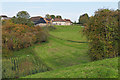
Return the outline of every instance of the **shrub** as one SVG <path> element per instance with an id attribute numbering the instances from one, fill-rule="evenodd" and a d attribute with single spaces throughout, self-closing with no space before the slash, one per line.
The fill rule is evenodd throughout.
<path id="1" fill-rule="evenodd" d="M 3 48 L 11 50 L 18 50 L 24 48 L 26 48 L 33 45 L 34 44 L 39 42 L 40 43 L 44 41 L 47 41 L 47 31 L 46 33 L 43 29 L 42 31 L 42 28 L 38 26 L 36 27 L 30 27 L 26 25 L 20 24 L 15 24 L 11 22 L 13 21 L 9 20 L 5 20 L 4 23 L 6 24 L 3 24 L 2 29 L 2 44 Z"/>
<path id="2" fill-rule="evenodd" d="M 117 42 L 119 38 L 118 35 L 118 11 L 111 10 L 105 9 L 101 9 L 97 11 L 96 11 L 94 16 L 90 17 L 89 21 L 86 26 L 84 30 L 85 33 L 90 41 L 90 55 L 92 59 L 93 60 L 97 60 L 107 58 L 112 58 L 118 56 L 118 42 Z"/>
<path id="3" fill-rule="evenodd" d="M 16 24 L 20 24 L 27 25 L 30 27 L 34 26 L 34 24 L 30 19 L 22 18 L 18 18 L 15 17 L 11 18 L 12 22 Z"/>

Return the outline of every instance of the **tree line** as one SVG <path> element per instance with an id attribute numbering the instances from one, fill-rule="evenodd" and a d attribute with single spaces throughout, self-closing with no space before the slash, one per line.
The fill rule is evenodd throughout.
<path id="1" fill-rule="evenodd" d="M 58 15 L 57 16 L 53 15 L 46 14 L 45 17 L 46 18 L 50 19 L 61 18 L 62 20 L 62 16 Z"/>

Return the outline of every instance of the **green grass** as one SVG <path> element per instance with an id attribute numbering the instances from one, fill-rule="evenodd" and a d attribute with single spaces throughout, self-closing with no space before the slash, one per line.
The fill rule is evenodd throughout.
<path id="1" fill-rule="evenodd" d="M 39 72 L 48 71 L 45 69 L 54 70 L 60 68 L 62 68 L 75 65 L 80 64 L 86 63 L 90 62 L 90 59 L 88 53 L 87 55 L 88 51 L 88 43 L 76 43 L 64 40 L 62 40 L 55 38 L 51 36 L 49 36 L 49 41 L 44 43 L 34 45 L 34 46 L 28 48 L 22 49 L 19 51 L 15 51 L 11 53 L 13 54 L 9 57 L 15 58 L 19 58 L 23 59 L 20 63 L 24 62 L 25 59 L 26 61 L 26 57 L 29 64 L 33 63 L 32 67 L 34 67 L 34 68 L 32 68 L 33 71 L 29 73 L 28 74 L 29 70 L 26 75 L 31 75 L 29 74 L 33 72 L 36 73 L 34 72 Z M 73 26 L 68 26 L 64 27 L 56 26 L 58 28 L 55 30 L 53 30 L 54 34 L 55 32 L 57 33 L 57 31 L 61 30 L 61 32 L 63 31 L 66 35 L 64 36 L 70 35 L 71 31 L 74 35 L 75 32 L 76 36 L 73 36 L 72 35 L 71 33 L 71 37 L 77 38 L 74 40 L 82 40 L 82 36 L 80 39 L 79 37 L 77 33 L 76 33 L 77 29 L 83 29 L 79 26 L 74 26 L 75 30 L 73 32 Z M 8 64 L 11 63 L 11 60 L 8 60 L 7 64 L 4 64 L 4 69 L 8 67 L 6 66 L 11 66 L 8 71 L 8 72 L 5 73 L 11 73 L 12 75 L 12 71 L 10 72 L 9 72 L 13 64 Z M 44 66 L 40 66 L 39 69 L 35 69 L 35 67 L 37 64 L 39 64 Z M 55 36 L 59 36 L 57 34 L 53 36 Z M 35 71 L 38 70 L 41 69 L 41 71 Z M 50 30 L 50 34 L 53 34 L 51 33 L 52 31 L 51 32 Z M 64 38 L 62 37 L 60 37 L 59 35 L 60 38 Z M 26 67 L 25 65 L 24 69 Z M 71 38 L 71 39 L 72 40 L 73 38 Z M 34 60 L 33 62 L 31 61 Z M 29 67 L 31 66 L 26 66 Z M 68 28 L 70 27 L 70 29 Z M 29 54 L 29 58 L 28 56 Z M 6 63 L 5 61 L 4 63 Z M 70 40 L 70 37 L 69 38 Z"/>
<path id="2" fill-rule="evenodd" d="M 69 26 L 55 26 L 56 28 L 56 30 L 52 31 L 50 31 L 50 34 L 57 37 L 69 40 L 82 41 L 87 41 L 86 37 L 84 36 L 82 31 L 83 29 L 83 27 L 75 25 L 71 25 Z"/>
<path id="3" fill-rule="evenodd" d="M 3 61 L 5 61 L 3 65 L 4 65 L 4 69 L 5 69 L 9 72 L 5 72 L 4 76 L 5 75 L 7 78 L 8 76 L 10 77 L 14 75 L 17 76 L 19 76 L 20 75 L 15 73 L 17 72 L 11 71 L 11 70 L 13 66 L 16 67 L 19 65 L 17 64 L 14 66 L 13 62 L 12 64 L 10 63 L 14 61 L 13 58 L 21 58 L 15 61 L 19 63 L 23 65 L 27 64 L 23 62 L 27 61 L 26 62 L 30 65 L 22 67 L 23 71 L 18 69 L 21 73 L 20 77 L 23 76 L 29 75 L 25 78 L 88 78 L 86 77 L 95 78 L 114 78 L 118 76 L 117 72 L 118 72 L 117 68 L 118 64 L 117 63 L 118 58 L 107 59 L 93 62 L 92 63 L 88 54 L 89 47 L 88 46 L 89 43 L 81 43 L 66 41 L 69 40 L 78 41 L 87 42 L 87 40 L 85 36 L 84 36 L 82 32 L 83 28 L 79 26 L 55 26 L 56 28 L 55 30 L 51 30 L 50 33 L 52 36 L 49 36 L 49 38 L 48 42 L 40 43 L 42 44 L 37 44 L 33 46 L 28 48 L 22 49 L 19 51 L 14 51 L 10 57 L 10 58 L 12 57 L 13 59 L 6 58 L 3 59 Z M 32 74 L 34 74 L 36 75 L 31 75 Z M 62 38 L 64 40 L 61 40 Z M 54 38 L 57 37 L 59 38 Z M 39 73 L 37 74 L 34 73 Z M 60 37 L 61 39 L 59 39 Z M 44 72 L 45 71 L 47 72 Z"/>
<path id="4" fill-rule="evenodd" d="M 69 67 L 58 69 L 55 70 L 42 73 L 39 73 L 34 75 L 30 75 L 24 78 L 118 78 L 118 58 L 110 58 L 112 59 L 108 59 L 96 61 L 84 64 L 75 65 L 70 67 Z"/>
<path id="5" fill-rule="evenodd" d="M 63 67 L 71 66 L 73 65 L 85 63 L 90 62 L 90 59 L 87 53 L 88 51 L 88 44 L 86 43 L 83 44 L 79 43 L 72 43 L 67 41 L 56 39 L 52 37 L 50 37 L 49 43 L 38 46 L 35 47 L 34 50 L 36 54 L 41 58 L 44 63 L 53 69 L 57 69 Z"/>
<path id="6" fill-rule="evenodd" d="M 8 58 L 2 58 L 2 67 L 3 65 L 2 70 L 2 77 L 5 78 L 11 78 L 24 76 L 37 73 L 39 72 L 43 72 L 46 71 L 51 70 L 48 66 L 43 63 L 41 59 L 37 56 L 33 50 L 36 45 L 33 46 L 25 49 L 23 49 L 19 51 L 14 51 L 12 56 L 10 58 L 6 57 Z"/>

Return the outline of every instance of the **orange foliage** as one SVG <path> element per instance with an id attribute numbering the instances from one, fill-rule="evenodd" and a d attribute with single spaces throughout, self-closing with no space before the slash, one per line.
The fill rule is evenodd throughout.
<path id="1" fill-rule="evenodd" d="M 20 24 L 15 24 L 10 21 L 12 20 L 7 20 L 3 21 L 5 22 L 2 27 L 2 44 L 3 48 L 11 50 L 18 50 L 24 48 L 26 48 L 33 45 L 34 44 L 38 42 L 46 41 L 47 39 L 47 33 L 43 30 L 42 29 L 42 28 L 38 26 L 34 27 L 30 27 L 26 25 Z M 45 38 L 42 37 L 45 36 Z"/>

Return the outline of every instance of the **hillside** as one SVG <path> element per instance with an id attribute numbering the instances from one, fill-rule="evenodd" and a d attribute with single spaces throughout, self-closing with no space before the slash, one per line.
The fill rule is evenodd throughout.
<path id="1" fill-rule="evenodd" d="M 56 29 L 51 30 L 50 33 L 49 39 L 47 42 L 39 43 L 41 44 L 36 44 L 30 47 L 22 49 L 18 51 L 11 52 L 11 57 L 9 58 L 5 58 L 1 61 L 3 61 L 3 71 L 5 71 L 3 75 L 3 77 L 9 77 L 7 78 L 16 77 L 35 78 L 78 78 L 88 78 L 86 77 L 95 78 L 114 78 L 118 76 L 117 71 L 118 73 L 118 68 L 117 70 L 118 64 L 118 58 L 114 58 L 108 59 L 92 62 L 90 58 L 88 52 L 89 48 L 88 44 L 90 43 L 79 43 L 82 42 L 87 42 L 87 41 L 86 37 L 82 34 L 83 27 L 73 25 L 75 26 L 55 26 Z M 77 41 L 75 42 L 71 42 L 73 41 Z M 72 41 L 68 41 L 71 40 L 73 40 Z"/>
<path id="2" fill-rule="evenodd" d="M 6 71 L 3 76 L 6 77 L 10 77 L 19 76 L 19 77 L 28 75 L 43 72 L 57 69 L 71 66 L 86 63 L 91 62 L 91 61 L 88 54 L 88 43 L 82 43 L 72 42 L 64 40 L 59 39 L 51 36 L 49 36 L 49 40 L 46 42 L 39 44 L 37 44 L 33 46 L 26 48 L 22 49 L 18 51 L 11 52 L 11 57 L 7 59 L 3 59 L 4 66 L 3 70 L 7 70 Z M 72 37 L 76 38 L 77 39 L 74 39 L 79 41 L 84 39 L 82 38 L 83 37 L 79 38 L 77 37 L 81 36 L 81 35 L 79 31 L 83 31 L 81 30 L 83 29 L 79 26 L 64 26 L 66 27 L 60 26 L 56 26 L 57 29 L 52 31 L 50 31 L 50 34 L 60 38 L 66 38 L 64 37 L 59 37 L 64 34 L 60 34 L 62 35 L 55 34 L 55 31 L 57 34 L 57 31 L 62 30 L 60 31 L 66 34 L 66 35 L 63 35 L 67 37 L 67 34 L 69 35 L 69 32 L 71 35 L 71 32 L 76 34 L 76 36 L 72 35 L 71 36 L 71 40 L 74 40 Z M 22 66 L 26 64 L 29 66 Z M 11 73 L 11 75 L 8 74 Z M 74 27 L 74 31 L 73 29 Z M 78 31 L 76 30 L 80 30 Z M 13 68 L 15 69 L 12 69 Z"/>
<path id="3" fill-rule="evenodd" d="M 69 67 L 58 69 L 55 70 L 42 73 L 39 73 L 34 75 L 30 75 L 24 78 L 117 78 L 118 76 L 118 58 L 110 58 L 112 59 L 108 59 L 97 61 L 92 62 L 84 64 L 81 64 Z"/>
<path id="4" fill-rule="evenodd" d="M 60 38 L 68 40 L 81 41 L 81 42 L 84 41 L 84 42 L 87 41 L 86 36 L 82 34 L 84 33 L 82 33 L 83 27 L 75 25 L 70 26 L 72 25 L 69 26 L 65 26 L 59 25 L 61 26 L 56 25 L 58 26 L 55 26 L 56 30 L 50 31 L 50 34 L 59 38 Z"/>
<path id="5" fill-rule="evenodd" d="M 35 52 L 46 65 L 53 69 L 57 69 L 60 68 L 74 65 L 79 64 L 90 62 L 90 59 L 88 53 L 87 55 L 88 49 L 88 43 L 80 43 L 70 42 L 65 40 L 61 40 L 53 37 L 51 36 L 49 37 L 49 41 L 48 43 L 44 43 L 43 45 L 36 46 L 34 49 Z M 57 29 L 52 31 L 50 31 L 50 34 L 60 38 L 64 38 L 59 36 L 61 36 L 64 34 L 58 35 L 60 33 L 56 34 L 54 33 L 57 33 L 60 29 L 62 34 L 62 32 L 65 34 L 67 34 L 63 36 L 66 36 L 66 38 L 68 33 L 68 36 L 70 32 L 71 34 L 71 32 L 77 34 L 75 35 L 77 36 L 71 35 L 71 36 L 75 38 L 80 41 L 81 40 L 83 40 L 83 38 L 81 37 L 78 39 L 78 35 L 81 33 L 79 32 L 81 30 L 82 32 L 82 28 L 79 26 L 64 26 L 66 27 L 60 26 L 56 26 Z M 79 31 L 76 33 L 76 32 L 78 29 Z M 74 27 L 74 31 L 73 29 Z"/>

